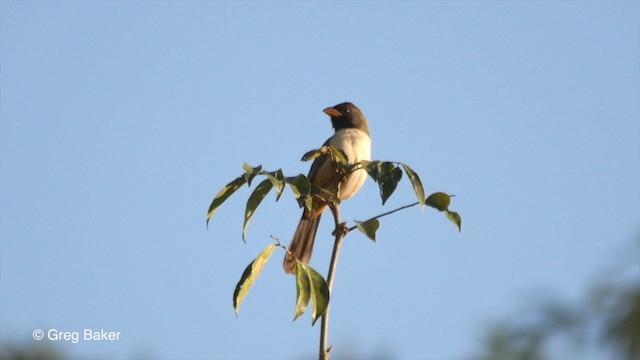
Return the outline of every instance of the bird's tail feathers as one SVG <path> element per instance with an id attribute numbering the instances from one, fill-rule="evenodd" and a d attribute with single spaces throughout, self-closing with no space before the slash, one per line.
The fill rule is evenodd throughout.
<path id="1" fill-rule="evenodd" d="M 303 215 L 297 227 L 292 240 L 288 248 L 288 252 L 285 256 L 283 266 L 286 273 L 295 274 L 296 268 L 296 259 L 306 264 L 308 264 L 311 258 L 316 234 L 321 216 L 321 214 L 313 218 L 307 218 Z"/>

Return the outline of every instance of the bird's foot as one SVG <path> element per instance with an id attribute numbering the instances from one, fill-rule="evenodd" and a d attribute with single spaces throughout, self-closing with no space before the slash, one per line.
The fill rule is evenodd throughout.
<path id="1" fill-rule="evenodd" d="M 342 222 L 336 226 L 336 228 L 332 234 L 333 236 L 340 237 L 344 237 L 349 232 L 348 227 L 346 222 Z"/>

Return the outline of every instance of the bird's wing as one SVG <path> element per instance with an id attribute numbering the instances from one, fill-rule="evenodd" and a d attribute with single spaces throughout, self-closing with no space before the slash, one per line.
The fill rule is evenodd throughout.
<path id="1" fill-rule="evenodd" d="M 325 188 L 329 186 L 333 180 L 334 176 L 334 171 L 330 155 L 326 154 L 315 159 L 310 169 L 308 176 L 310 182 L 318 187 Z M 331 138 L 330 140 L 329 138 L 322 146 L 329 146 Z"/>

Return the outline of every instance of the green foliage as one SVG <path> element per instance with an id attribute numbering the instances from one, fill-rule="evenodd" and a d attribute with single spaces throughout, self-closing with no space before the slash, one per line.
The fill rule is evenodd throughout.
<path id="1" fill-rule="evenodd" d="M 635 254 L 631 259 L 615 259 L 616 269 L 607 271 L 607 276 L 602 278 L 604 282 L 592 284 L 583 297 L 569 302 L 558 299 L 550 299 L 527 311 L 518 311 L 517 316 L 497 322 L 487 332 L 482 353 L 473 358 L 480 360 L 509 359 L 528 359 L 585 358 L 583 346 L 588 345 L 590 349 L 606 352 L 610 355 L 602 358 L 636 360 L 640 359 L 640 284 L 637 273 L 640 250 L 640 240 L 626 254 Z M 558 348 L 559 343 L 568 345 L 563 357 L 552 356 L 553 350 Z M 604 345 L 603 349 L 597 349 L 595 345 Z M 567 351 L 576 353 L 572 356 L 567 356 Z"/>
<path id="2" fill-rule="evenodd" d="M 276 200 L 277 202 L 280 198 L 286 185 L 283 174 L 281 170 L 276 170 L 278 171 L 270 172 L 266 172 L 266 171 L 262 173 L 264 175 L 270 180 L 273 186 L 276 190 Z"/>
<path id="3" fill-rule="evenodd" d="M 253 215 L 255 210 L 260 204 L 269 191 L 273 188 L 273 184 L 270 179 L 266 179 L 260 183 L 252 193 L 249 198 L 247 202 L 245 213 L 245 217 L 243 226 L 242 237 L 243 241 L 245 241 L 245 234 L 250 221 Z"/>
<path id="4" fill-rule="evenodd" d="M 628 285 L 624 287 L 611 284 L 601 285 L 599 290 L 594 297 L 598 297 L 598 300 L 591 302 L 595 304 L 593 312 L 603 318 L 604 328 L 602 335 L 603 341 L 616 349 L 616 351 L 621 358 L 640 360 L 640 280 L 632 285 Z M 636 249 L 636 254 L 640 254 L 640 249 Z"/>
<path id="5" fill-rule="evenodd" d="M 312 304 L 312 326 L 321 317 L 324 315 L 328 307 L 330 296 L 328 285 L 323 277 L 316 271 L 307 265 L 297 261 L 296 278 L 297 285 L 300 281 L 309 283 L 309 293 Z M 304 302 L 304 298 L 303 301 L 296 301 L 296 310 L 298 310 L 298 304 Z M 300 278 L 305 278 L 305 280 L 297 280 Z M 306 302 L 308 305 L 308 300 Z"/>
<path id="6" fill-rule="evenodd" d="M 245 176 L 240 176 L 225 186 L 216 196 L 212 202 L 209 208 L 207 215 L 207 227 L 211 218 L 217 210 L 219 206 L 237 190 L 241 186 L 247 181 Z"/>
<path id="7" fill-rule="evenodd" d="M 426 199 L 425 204 L 445 213 L 445 215 L 450 221 L 454 223 L 459 231 L 461 231 L 461 227 L 462 219 L 458 213 L 449 211 L 448 207 L 451 201 L 451 196 L 447 194 L 441 192 L 437 192 L 432 194 Z"/>
<path id="8" fill-rule="evenodd" d="M 260 274 L 264 266 L 271 256 L 275 248 L 276 244 L 270 244 L 266 249 L 247 266 L 241 277 L 241 278 L 236 286 L 233 296 L 233 304 L 237 317 L 240 307 L 240 306 L 248 292 L 253 285 Z"/>
<path id="9" fill-rule="evenodd" d="M 314 269 L 296 260 L 296 302 L 294 312 L 294 321 L 303 314 L 311 301 L 312 305 L 312 325 L 325 313 L 328 307 L 330 297 L 328 285 L 322 276 Z M 257 279 L 278 245 L 271 244 L 259 254 L 245 269 L 239 281 L 236 286 L 233 296 L 233 305 L 237 316 L 239 312 L 242 302 Z"/>
<path id="10" fill-rule="evenodd" d="M 450 196 L 446 194 L 441 192 L 437 192 L 430 195 L 425 201 L 427 205 L 436 209 L 440 211 L 446 211 L 451 201 Z"/>
<path id="11" fill-rule="evenodd" d="M 371 178 L 378 184 L 383 206 L 393 193 L 402 177 L 402 170 L 395 163 L 391 162 L 374 161 L 369 163 L 365 167 L 365 169 Z M 423 199 L 418 201 L 424 201 Z"/>
<path id="12" fill-rule="evenodd" d="M 312 150 L 304 154 L 301 160 L 306 161 L 314 160 L 319 157 L 323 155 L 328 154 L 331 158 L 334 164 L 339 164 L 345 167 L 348 163 L 348 159 L 346 154 L 341 150 L 333 146 L 324 146 L 319 149 Z"/>
<path id="13" fill-rule="evenodd" d="M 360 221 L 355 221 L 356 223 L 357 229 L 361 231 L 364 234 L 371 240 L 375 242 L 376 240 L 375 235 L 380 225 L 379 221 L 376 219 L 373 219 L 362 222 Z"/>
<path id="14" fill-rule="evenodd" d="M 330 296 L 328 285 L 322 276 L 315 270 L 301 262 L 296 261 L 296 301 L 294 317 L 294 321 L 303 314 L 311 299 L 312 307 L 312 325 L 325 313 L 328 307 Z"/>
<path id="15" fill-rule="evenodd" d="M 346 154 L 341 150 L 333 146 L 329 146 L 330 155 L 334 164 L 345 166 L 348 164 L 348 158 Z"/>
<path id="16" fill-rule="evenodd" d="M 376 233 L 381 224 L 377 218 L 414 205 L 427 205 L 445 213 L 448 219 L 455 223 L 460 231 L 461 219 L 457 213 L 447 210 L 452 197 L 443 193 L 435 193 L 426 198 L 424 188 L 418 174 L 406 164 L 397 162 L 375 161 L 365 161 L 349 165 L 346 153 L 332 146 L 325 146 L 321 148 L 309 151 L 302 157 L 302 161 L 309 161 L 324 156 L 329 156 L 338 177 L 343 177 L 354 171 L 362 169 L 378 184 L 383 206 L 394 192 L 405 172 L 419 201 L 414 204 L 408 205 L 365 221 L 356 221 L 355 227 L 371 240 L 376 242 Z M 276 189 L 276 201 L 278 201 L 288 184 L 300 207 L 304 207 L 311 211 L 319 203 L 326 203 L 333 207 L 340 204 L 337 188 L 321 188 L 311 183 L 305 175 L 286 177 L 281 170 L 265 171 L 261 165 L 254 167 L 245 163 L 243 167 L 244 173 L 226 185 L 214 198 L 207 213 L 207 225 L 220 206 L 245 183 L 250 187 L 254 179 L 259 176 L 265 177 L 250 194 L 246 205 L 241 239 L 244 241 L 248 227 L 258 207 L 272 189 Z M 326 312 L 330 297 L 328 284 L 319 273 L 307 265 L 297 262 L 296 269 L 296 302 L 294 310 L 294 320 L 302 315 L 310 303 L 312 304 L 312 324 Z M 237 315 L 242 302 L 277 246 L 286 250 L 279 242 L 271 244 L 246 267 L 234 291 L 233 304 Z M 319 198 L 323 201 L 313 201 Z"/>
<path id="17" fill-rule="evenodd" d="M 462 221 L 461 217 L 458 213 L 445 210 L 445 214 L 448 219 L 455 224 L 459 232 L 461 231 L 461 227 Z"/>
<path id="18" fill-rule="evenodd" d="M 425 204 L 425 195 L 423 187 L 420 179 L 417 173 L 412 170 L 407 164 L 401 163 L 404 170 L 410 180 L 419 202 L 421 209 Z"/>
<path id="19" fill-rule="evenodd" d="M 300 175 L 293 177 L 285 177 L 285 183 L 289 185 L 294 195 L 298 201 L 300 207 L 305 206 L 306 201 L 309 196 L 311 189 L 311 185 L 308 179 L 305 175 L 300 174 Z"/>
<path id="20" fill-rule="evenodd" d="M 71 358 L 70 354 L 62 350 L 62 348 L 55 347 L 45 343 L 35 343 L 31 342 L 23 343 L 14 343 L 3 341 L 2 345 L 0 348 L 0 359 L 5 360 L 62 360 Z"/>
<path id="21" fill-rule="evenodd" d="M 251 186 L 251 183 L 253 179 L 254 179 L 256 175 L 260 174 L 261 170 L 262 170 L 262 166 L 260 165 L 257 167 L 251 167 L 249 164 L 245 163 L 243 165 L 243 170 L 244 168 L 245 172 L 243 175 L 248 185 Z"/>
<path id="22" fill-rule="evenodd" d="M 311 296 L 311 287 L 310 280 L 308 275 L 304 269 L 304 264 L 300 262 L 296 262 L 296 303 L 294 311 L 294 321 L 303 314 L 309 303 Z"/>
<path id="23" fill-rule="evenodd" d="M 328 152 L 328 148 L 327 147 L 323 147 L 323 148 L 311 150 L 304 154 L 302 158 L 301 157 L 301 161 L 309 161 L 314 160 L 319 157 Z"/>

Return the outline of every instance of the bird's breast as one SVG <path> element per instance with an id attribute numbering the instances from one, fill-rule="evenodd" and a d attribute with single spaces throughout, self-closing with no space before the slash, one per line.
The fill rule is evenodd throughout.
<path id="1" fill-rule="evenodd" d="M 348 158 L 350 164 L 356 163 L 365 160 L 370 160 L 371 156 L 371 140 L 368 134 L 360 130 L 351 128 L 338 130 L 330 140 L 330 145 L 334 146 L 344 151 Z M 367 174 L 362 168 L 350 174 L 340 188 L 340 199 L 345 200 L 353 196 L 362 186 L 366 180 Z"/>

